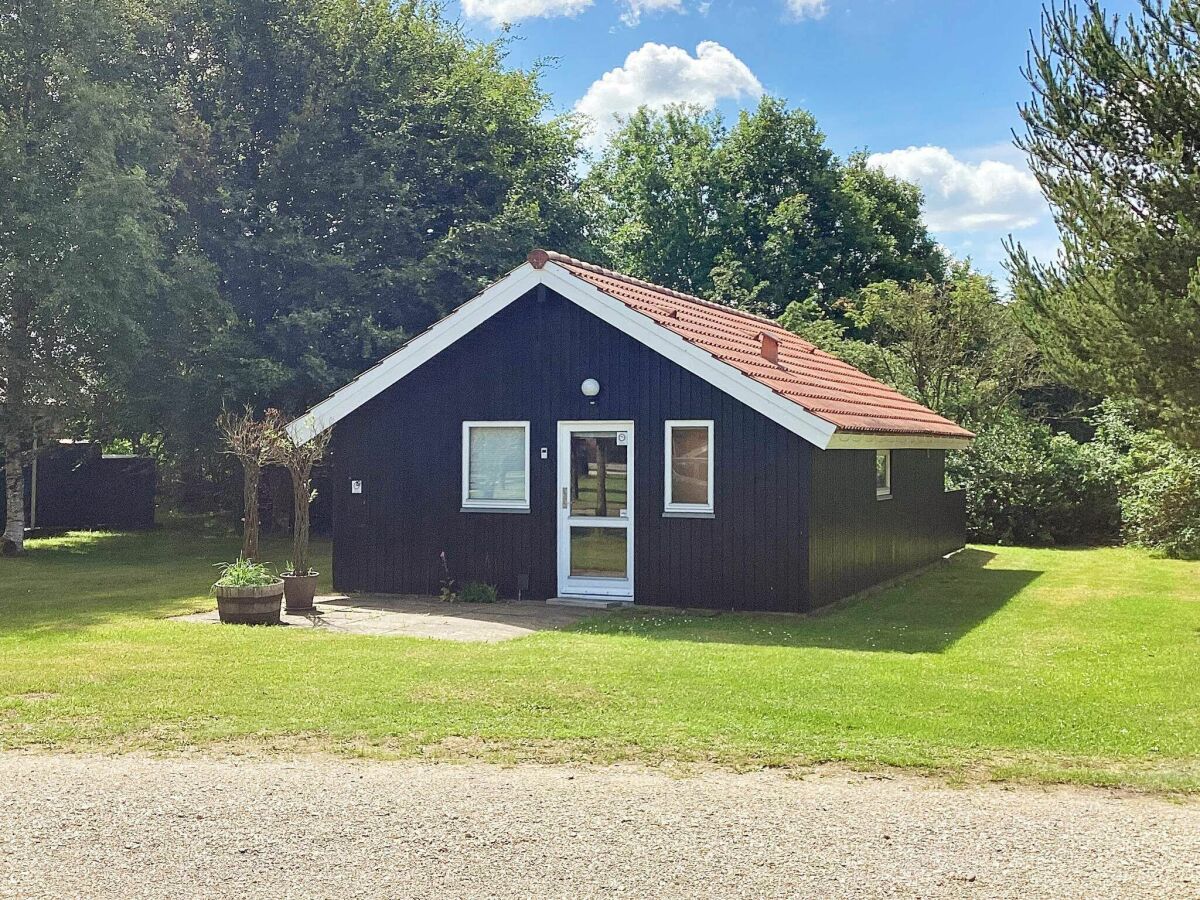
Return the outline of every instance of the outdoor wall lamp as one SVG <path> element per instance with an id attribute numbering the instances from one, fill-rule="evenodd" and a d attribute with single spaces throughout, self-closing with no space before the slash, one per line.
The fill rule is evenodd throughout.
<path id="1" fill-rule="evenodd" d="M 581 390 L 584 396 L 590 398 L 594 398 L 599 394 L 601 387 L 599 382 L 593 378 L 588 378 L 581 383 Z"/>

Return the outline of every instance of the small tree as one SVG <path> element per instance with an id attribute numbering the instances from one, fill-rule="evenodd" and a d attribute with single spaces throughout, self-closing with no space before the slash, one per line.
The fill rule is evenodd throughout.
<path id="1" fill-rule="evenodd" d="M 269 461 L 285 468 L 291 477 L 294 506 L 292 569 L 290 575 L 313 575 L 309 562 L 310 505 L 315 495 L 312 486 L 312 469 L 325 456 L 332 433 L 327 430 L 302 443 L 295 442 L 287 431 L 288 420 L 279 410 L 271 409 L 266 414 L 265 427 L 268 434 Z"/>
<path id="2" fill-rule="evenodd" d="M 259 551 L 259 489 L 262 467 L 270 462 L 271 443 L 265 422 L 256 421 L 252 408 L 247 406 L 242 413 L 225 412 L 217 419 L 217 425 L 227 448 L 226 452 L 238 459 L 243 469 L 243 501 L 244 505 L 242 559 L 257 559 Z"/>

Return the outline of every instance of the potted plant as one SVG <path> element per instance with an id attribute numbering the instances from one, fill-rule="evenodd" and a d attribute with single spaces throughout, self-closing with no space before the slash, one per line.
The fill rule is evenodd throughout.
<path id="1" fill-rule="evenodd" d="M 282 573 L 285 593 L 286 609 L 290 612 L 312 610 L 319 573 L 311 568 L 309 553 L 310 505 L 315 496 L 312 486 L 312 469 L 324 456 L 329 445 L 330 431 L 321 432 L 303 443 L 296 443 L 286 429 L 287 418 L 277 410 L 272 409 L 267 412 L 269 450 L 268 457 L 272 463 L 280 465 L 287 470 L 291 478 L 294 504 L 293 531 L 293 553 L 287 569 Z"/>
<path id="2" fill-rule="evenodd" d="M 264 565 L 244 558 L 239 558 L 236 562 L 220 564 L 221 574 L 213 587 L 218 603 L 219 618 L 222 623 L 256 625 L 280 625 L 280 610 L 284 589 L 284 582 Z"/>

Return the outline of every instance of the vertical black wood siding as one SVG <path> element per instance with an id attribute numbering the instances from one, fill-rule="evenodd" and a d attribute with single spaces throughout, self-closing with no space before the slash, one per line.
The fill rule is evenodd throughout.
<path id="1" fill-rule="evenodd" d="M 335 429 L 334 580 L 338 590 L 436 593 L 443 578 L 439 554 L 445 550 L 451 576 L 460 584 L 475 578 L 497 584 L 503 596 L 513 597 L 527 575 L 526 598 L 542 599 L 557 594 L 557 423 L 561 420 L 631 420 L 635 423 L 634 590 L 639 603 L 726 609 L 802 610 L 808 607 L 807 490 L 813 447 L 801 439 L 565 299 L 548 291 L 523 297 L 342 421 Z M 461 423 L 466 420 L 530 420 L 531 512 L 461 512 Z M 714 419 L 715 469 L 715 518 L 664 518 L 664 420 L 677 418 Z M 594 406 L 581 394 L 580 383 L 589 376 L 603 386 Z M 363 495 L 350 494 L 351 479 L 364 481 Z"/>
<path id="2" fill-rule="evenodd" d="M 809 569 L 812 603 L 819 606 L 864 589 L 932 561 L 965 545 L 965 509 L 962 491 L 944 491 L 945 452 L 940 450 L 892 450 L 892 498 L 880 500 L 875 495 L 875 450 L 816 451 L 812 456 L 811 529 L 809 548 Z"/>
<path id="3" fill-rule="evenodd" d="M 499 585 L 502 596 L 541 599 L 557 594 L 557 423 L 561 420 L 631 420 L 635 423 L 634 590 L 638 603 L 706 608 L 804 611 L 893 576 L 963 545 L 962 495 L 944 494 L 942 451 L 895 451 L 892 501 L 875 500 L 874 451 L 822 451 L 549 290 L 520 299 L 336 425 L 334 443 L 334 584 L 340 590 L 436 594 L 444 576 L 439 554 L 445 551 L 450 576 L 460 584 L 476 579 Z M 531 511 L 527 513 L 460 511 L 462 421 L 530 420 Z M 664 518 L 664 422 L 668 419 L 713 419 L 715 476 L 715 518 Z M 579 390 L 589 376 L 603 386 L 594 406 Z M 350 494 L 350 481 L 363 480 L 364 494 Z"/>

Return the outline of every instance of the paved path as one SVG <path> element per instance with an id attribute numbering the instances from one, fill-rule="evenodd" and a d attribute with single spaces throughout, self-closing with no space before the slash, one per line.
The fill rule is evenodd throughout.
<path id="1" fill-rule="evenodd" d="M 980 787 L 955 789 L 916 777 L 879 778 L 825 770 L 796 781 L 777 773 L 713 773 L 681 780 L 642 770 L 356 762 L 325 757 L 290 759 L 85 757 L 0 754 L 0 896 L 117 898 L 248 897 L 759 897 L 1200 898 L 1200 805 L 1090 790 Z"/>
<path id="2" fill-rule="evenodd" d="M 595 610 L 550 605 L 531 601 L 502 601 L 494 604 L 450 603 L 431 598 L 402 596 L 353 595 L 317 597 L 314 612 L 303 615 L 283 614 L 284 625 L 300 627 L 315 627 L 343 633 L 367 635 L 425 637 L 471 642 L 497 642 L 527 635 L 538 631 L 558 629 L 570 626 L 590 615 L 595 615 Z M 218 614 L 215 610 L 177 617 L 178 621 L 219 624 Z"/>

